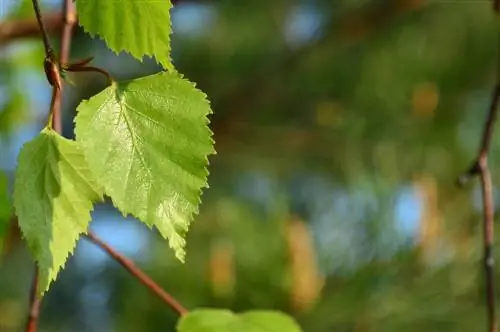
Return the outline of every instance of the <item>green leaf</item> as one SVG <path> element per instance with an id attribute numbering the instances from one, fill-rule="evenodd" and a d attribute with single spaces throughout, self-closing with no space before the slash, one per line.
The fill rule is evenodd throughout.
<path id="1" fill-rule="evenodd" d="M 300 332 L 301 330 L 298 324 L 290 317 L 278 311 L 251 311 L 237 315 L 228 310 L 212 309 L 199 309 L 191 312 L 180 319 L 177 325 L 177 332 Z"/>
<path id="2" fill-rule="evenodd" d="M 172 6 L 170 0 L 157 0 L 153 1 L 135 0 L 108 1 L 98 0 L 76 0 L 79 17 L 79 22 L 87 32 L 93 36 L 98 35 L 105 41 L 110 49 L 116 52 L 126 51 L 141 61 L 144 55 L 153 56 L 168 70 L 174 70 L 170 57 L 170 39 L 171 29 L 170 10 Z"/>
<path id="3" fill-rule="evenodd" d="M 0 110 L 0 136 L 8 141 L 9 134 L 18 127 L 29 119 L 29 115 L 26 108 L 28 108 L 26 98 L 21 91 L 17 91 L 16 89 L 8 88 L 9 93 L 5 105 Z"/>
<path id="4" fill-rule="evenodd" d="M 183 262 L 185 255 L 185 236 L 193 215 L 198 212 L 201 189 L 207 186 L 207 175 L 208 155 L 214 153 L 207 115 L 212 112 L 204 94 L 195 88 L 193 84 L 174 73 L 163 72 L 135 80 L 113 84 L 105 90 L 79 105 L 76 121 L 76 135 L 83 148 L 91 168 L 105 188 L 105 192 L 111 197 L 115 206 L 124 214 L 131 214 L 151 227 L 155 226 L 165 238 L 168 238 L 170 247 L 174 249 L 176 256 Z"/>
<path id="5" fill-rule="evenodd" d="M 93 202 L 102 200 L 102 190 L 96 182 L 89 170 L 83 154 L 76 142 L 65 139 L 49 129 L 44 129 L 34 140 L 24 145 L 19 155 L 14 188 L 14 207 L 19 219 L 19 225 L 39 268 L 39 293 L 43 294 L 48 289 L 51 282 L 55 280 L 59 271 L 64 265 L 69 255 L 73 252 L 76 242 L 81 234 L 86 232 L 91 219 L 90 212 L 93 206 Z"/>

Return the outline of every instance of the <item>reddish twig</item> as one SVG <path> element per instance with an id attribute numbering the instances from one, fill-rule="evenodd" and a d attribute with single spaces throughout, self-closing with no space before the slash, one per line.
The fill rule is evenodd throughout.
<path id="1" fill-rule="evenodd" d="M 54 107 L 55 101 L 59 98 L 60 100 L 60 92 L 61 80 L 59 70 L 55 61 L 55 56 L 51 46 L 49 37 L 42 18 L 38 0 L 32 0 L 33 7 L 42 36 L 45 51 L 44 68 L 47 79 L 53 88 L 52 97 L 49 115 L 49 121 L 54 128 L 54 123 L 60 123 L 60 113 L 54 114 Z M 33 281 L 31 289 L 30 300 L 30 307 L 29 314 L 26 326 L 26 332 L 36 332 L 37 330 L 38 320 L 41 302 L 41 298 L 38 294 L 38 284 L 39 272 L 38 267 L 35 262 L 35 268 Z M 56 126 L 55 130 L 61 133 L 61 128 Z M 55 117 L 57 120 L 53 121 Z"/>
<path id="2" fill-rule="evenodd" d="M 30 292 L 30 308 L 27 320 L 25 332 L 36 332 L 37 330 L 38 321 L 41 299 L 37 294 L 38 292 L 38 268 L 35 263 L 35 270 Z"/>
<path id="3" fill-rule="evenodd" d="M 175 311 L 181 316 L 187 314 L 188 310 L 184 307 L 171 295 L 164 290 L 146 274 L 142 271 L 130 260 L 116 251 L 107 244 L 97 237 L 90 231 L 86 236 L 89 240 L 98 246 L 106 252 L 116 261 L 126 269 L 130 273 L 147 287 Z"/>
<path id="4" fill-rule="evenodd" d="M 46 55 L 47 56 L 51 53 L 53 53 L 52 48 L 50 44 L 50 41 L 47 30 L 46 30 L 44 22 L 43 23 L 40 7 L 38 1 L 39 0 L 32 0 L 32 2 L 37 21 L 40 29 L 44 46 Z"/>
<path id="5" fill-rule="evenodd" d="M 492 253 L 492 249 L 494 241 L 494 212 L 493 193 L 491 177 L 488 165 L 488 154 L 490 147 L 493 134 L 493 128 L 497 116 L 500 99 L 500 84 L 497 83 L 494 89 L 488 114 L 484 127 L 480 149 L 476 160 L 465 174 L 459 180 L 462 185 L 468 180 L 474 176 L 479 176 L 481 184 L 483 203 L 484 255 L 484 262 L 486 289 L 486 297 L 488 324 L 490 332 L 496 332 L 498 325 L 496 315 L 494 271 L 494 259 Z"/>
<path id="6" fill-rule="evenodd" d="M 488 329 L 489 332 L 496 332 L 498 329 L 498 325 L 496 313 L 494 266 L 493 248 L 494 240 L 494 209 L 493 188 L 490 171 L 488 165 L 488 155 L 493 137 L 494 125 L 497 117 L 500 100 L 500 72 L 499 74 L 492 95 L 487 118 L 483 129 L 483 133 L 478 155 L 475 161 L 466 173 L 460 177 L 459 183 L 463 184 L 475 176 L 479 176 L 480 180 L 483 205 L 483 237 L 484 255 L 483 260 L 485 275 L 486 292 L 485 297 L 487 309 Z M 493 0 L 493 9 L 496 14 L 500 14 L 500 0 Z M 497 69 L 500 69 L 500 58 L 498 58 L 499 64 Z"/>
<path id="7" fill-rule="evenodd" d="M 63 3 L 62 20 L 64 24 L 61 36 L 61 44 L 59 60 L 58 65 L 61 69 L 63 65 L 69 62 L 69 58 L 72 38 L 73 29 L 77 21 L 76 15 L 75 6 L 72 0 L 64 0 Z M 62 132 L 62 118 L 61 114 L 62 94 L 63 85 L 60 83 L 59 90 L 59 95 L 54 99 L 53 108 L 53 127 L 57 132 Z"/>

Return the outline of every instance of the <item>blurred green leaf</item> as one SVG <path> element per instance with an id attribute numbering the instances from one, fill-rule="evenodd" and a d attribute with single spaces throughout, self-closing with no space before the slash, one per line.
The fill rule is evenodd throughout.
<path id="1" fill-rule="evenodd" d="M 177 328 L 177 332 L 300 332 L 301 330 L 297 323 L 290 317 L 282 313 L 275 311 L 251 311 L 239 314 L 235 314 L 228 310 L 212 309 L 198 309 L 182 317 L 179 322 Z"/>
<path id="2" fill-rule="evenodd" d="M 0 239 L 2 238 L 8 225 L 8 221 L 11 215 L 11 203 L 8 194 L 8 182 L 6 174 L 0 171 Z"/>
<path id="3" fill-rule="evenodd" d="M 4 107 L 0 111 L 0 135 L 8 134 L 25 122 L 29 119 L 29 115 L 27 111 L 26 99 L 23 93 L 19 91 L 13 91 Z"/>

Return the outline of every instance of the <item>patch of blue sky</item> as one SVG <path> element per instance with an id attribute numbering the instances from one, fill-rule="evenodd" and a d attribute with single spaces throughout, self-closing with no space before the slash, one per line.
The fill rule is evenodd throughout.
<path id="1" fill-rule="evenodd" d="M 300 46 L 310 42 L 317 38 L 324 20 L 321 12 L 314 6 L 309 4 L 307 5 L 306 4 L 295 6 L 289 14 L 285 24 L 285 37 L 288 43 L 293 46 Z"/>
<path id="2" fill-rule="evenodd" d="M 173 31 L 177 34 L 184 36 L 197 38 L 204 36 L 210 32 L 210 28 L 213 24 L 216 18 L 217 13 L 213 5 L 201 3 L 191 3 L 180 3 L 174 6 L 171 15 Z"/>
<path id="3" fill-rule="evenodd" d="M 412 239 L 417 235 L 419 228 L 419 223 L 422 216 L 422 203 L 416 191 L 410 186 L 408 186 L 401 189 L 397 195 L 394 208 L 394 216 L 396 223 L 396 228 L 404 237 Z"/>

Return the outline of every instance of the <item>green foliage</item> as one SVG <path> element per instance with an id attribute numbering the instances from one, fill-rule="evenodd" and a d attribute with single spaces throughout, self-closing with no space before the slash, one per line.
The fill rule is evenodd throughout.
<path id="1" fill-rule="evenodd" d="M 12 89 L 12 93 L 9 95 L 9 99 L 0 111 L 0 135 L 4 135 L 9 133 L 13 128 L 22 124 L 26 121 L 26 103 L 24 97 L 20 91 Z"/>
<path id="2" fill-rule="evenodd" d="M 177 328 L 177 332 L 271 332 L 300 332 L 301 330 L 297 323 L 289 317 L 279 312 L 273 311 L 251 311 L 240 314 L 235 314 L 228 310 L 208 309 L 198 309 L 182 317 L 179 322 Z"/>
<path id="3" fill-rule="evenodd" d="M 0 88 L 4 90 L 2 96 L 6 100 L 0 104 L 0 139 L 7 139 L 14 129 L 32 120 L 32 118 L 29 113 L 29 100 L 25 90 L 25 87 L 17 83 L 19 77 L 31 69 L 39 71 L 40 64 L 44 57 L 42 44 L 32 41 L 23 41 L 11 49 L 6 48 L 7 52 L 12 53 L 12 56 L 0 58 L 0 69 L 3 73 L 0 77 Z M 33 16 L 33 11 L 32 2 L 29 0 L 24 0 L 16 3 L 14 10 L 7 15 L 9 19 L 24 19 Z"/>
<path id="4" fill-rule="evenodd" d="M 51 282 L 56 278 L 59 271 L 73 251 L 80 234 L 85 233 L 91 219 L 90 214 L 93 202 L 102 200 L 102 188 L 97 184 L 88 168 L 83 154 L 75 142 L 65 139 L 49 129 L 44 129 L 37 138 L 24 146 L 19 155 L 14 190 L 14 206 L 19 219 L 19 225 L 31 251 L 37 262 L 40 271 L 39 284 L 39 291 L 42 295 L 48 289 Z"/>
<path id="5" fill-rule="evenodd" d="M 169 242 L 179 260 L 184 261 L 185 235 L 194 214 L 198 212 L 201 189 L 207 186 L 208 155 L 214 153 L 213 143 L 207 117 L 211 110 L 205 95 L 195 88 L 193 84 L 176 73 L 162 72 L 155 75 L 126 82 L 114 83 L 105 90 L 79 106 L 76 124 L 77 141 L 68 141 L 49 129 L 44 129 L 39 137 L 24 147 L 20 153 L 15 185 L 15 206 L 21 229 L 40 268 L 40 293 L 46 291 L 71 253 L 80 234 L 86 232 L 93 202 L 101 199 L 105 191 L 123 214 L 132 214 L 151 227 L 155 226 Z M 144 55 L 153 56 L 166 68 L 173 71 L 170 59 L 170 2 L 166 0 L 148 2 L 132 0 L 103 2 L 77 0 L 79 20 L 87 32 L 102 37 L 114 52 L 127 51 L 140 60 Z M 3 112 L 2 117 L 11 116 L 9 112 Z"/>
<path id="6" fill-rule="evenodd" d="M 170 40 L 171 28 L 169 11 L 172 6 L 170 0 L 149 1 L 137 0 L 107 1 L 95 0 L 76 0 L 79 17 L 79 22 L 88 33 L 100 36 L 107 44 L 110 49 L 116 52 L 125 51 L 141 61 L 144 55 L 154 56 L 163 67 L 169 70 L 174 70 L 170 57 Z"/>
<path id="7" fill-rule="evenodd" d="M 8 185 L 7 176 L 3 173 L 0 172 L 0 241 L 5 231 L 7 224 L 9 218 L 11 214 L 11 210 L 10 201 L 8 197 Z"/>
<path id="8" fill-rule="evenodd" d="M 192 12 L 216 18 L 202 21 L 202 33 L 182 32 L 173 35 L 178 52 L 175 64 L 193 81 L 201 83 L 217 110 L 212 122 L 218 136 L 220 154 L 211 170 L 210 184 L 213 188 L 204 199 L 203 211 L 189 231 L 187 264 L 179 264 L 166 252 L 165 243 L 151 236 L 141 263 L 155 280 L 163 281 L 189 308 L 201 304 L 229 307 L 234 313 L 258 307 L 289 310 L 295 280 L 280 224 L 285 217 L 268 218 L 281 208 L 276 196 L 283 195 L 289 204 L 286 213 L 298 213 L 314 233 L 314 242 L 325 283 L 321 297 L 309 312 L 297 312 L 303 330 L 318 332 L 365 330 L 382 331 L 484 331 L 484 297 L 482 288 L 480 211 L 470 200 L 477 195 L 451 185 L 477 151 L 478 140 L 490 97 L 497 50 L 497 30 L 489 3 L 445 3 L 433 1 L 358 1 L 350 0 L 335 2 L 323 0 L 307 2 L 281 0 L 244 2 L 214 1 L 186 5 Z M 106 269 L 105 278 L 113 281 L 113 290 L 105 309 L 111 309 L 111 323 L 121 331 L 172 331 L 175 317 L 120 269 Z M 83 305 L 86 310 L 102 311 L 95 302 L 75 303 L 75 291 L 97 285 L 86 269 L 71 269 L 45 303 L 42 318 L 46 330 L 74 330 L 81 317 L 72 314 Z M 26 285 L 18 280 L 19 269 L 1 267 L 0 279 L 0 330 L 20 330 L 24 314 Z M 428 219 L 437 230 L 436 263 L 427 264 L 419 255 L 392 255 L 402 250 L 415 251 L 415 241 L 420 241 L 419 230 L 395 228 L 404 220 L 399 211 L 422 212 L 415 228 Z M 399 192 L 415 187 L 415 177 L 422 173 L 436 180 L 438 207 L 430 206 L 425 196 L 417 200 L 418 206 L 399 203 Z M 18 65 L 19 48 L 12 54 L 7 46 L 1 70 L 9 97 L 21 91 L 26 100 L 28 80 L 18 69 L 10 80 L 12 64 L 24 71 L 28 65 Z M 286 24 L 300 21 L 291 14 L 307 11 L 319 26 L 315 35 L 299 44 L 284 35 Z M 79 100 L 99 88 L 91 75 L 78 75 L 76 93 L 67 94 L 69 115 Z M 9 112 L 0 116 L 0 129 L 21 127 L 19 112 L 30 108 L 7 100 Z M 134 77 L 152 68 L 130 66 L 127 57 L 116 57 L 117 76 Z M 500 135 L 492 143 L 492 177 L 499 178 Z M 73 56 L 88 56 L 87 43 L 73 42 Z M 206 271 L 222 265 L 229 280 L 219 280 Z M 12 314 L 12 299 L 4 294 L 18 288 L 18 315 Z M 199 15 L 185 15 L 184 26 L 194 27 Z M 26 10 L 23 17 L 33 18 L 31 0 L 23 0 Z M 237 206 L 253 207 L 247 213 L 227 207 L 226 200 Z M 109 57 L 101 48 L 95 48 L 96 59 Z M 97 317 L 87 329 L 98 330 L 101 323 Z M 41 76 L 40 62 L 27 52 Z M 76 37 L 89 42 L 89 35 L 76 32 Z M 219 241 L 233 250 L 219 251 Z M 223 295 L 213 290 L 229 285 Z M 108 219 L 108 212 L 97 215 L 97 219 Z M 424 210 L 438 213 L 430 219 Z M 39 111 L 46 111 L 41 103 L 35 103 Z M 247 173 L 258 174 L 247 182 Z M 416 196 L 424 195 L 420 185 Z M 6 326 L 8 320 L 18 325 Z"/>
<path id="9" fill-rule="evenodd" d="M 207 185 L 207 156 L 214 152 L 207 116 L 211 111 L 204 94 L 195 88 L 193 84 L 174 73 L 163 72 L 155 75 L 126 82 L 115 83 L 97 95 L 79 105 L 76 121 L 76 136 L 82 147 L 91 168 L 117 208 L 124 214 L 131 214 L 150 226 L 156 226 L 162 235 L 166 238 L 180 260 L 184 260 L 185 235 L 193 215 L 198 212 L 198 205 L 200 201 L 200 190 Z"/>

